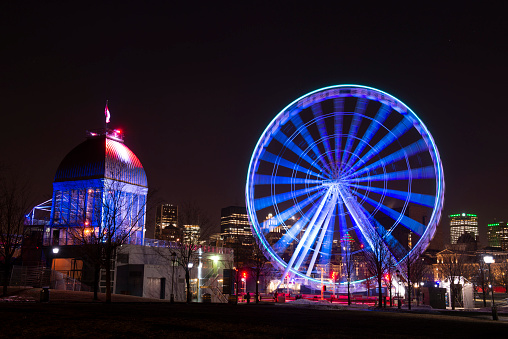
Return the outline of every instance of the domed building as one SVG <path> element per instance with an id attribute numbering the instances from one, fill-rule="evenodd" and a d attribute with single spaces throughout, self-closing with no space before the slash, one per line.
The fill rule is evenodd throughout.
<path id="1" fill-rule="evenodd" d="M 103 233 L 105 227 L 115 227 L 118 235 L 125 236 L 128 231 L 129 242 L 141 243 L 144 237 L 147 188 L 147 180 L 145 172 L 141 163 L 134 153 L 124 144 L 120 130 L 108 130 L 88 133 L 88 139 L 76 147 L 67 154 L 60 164 L 56 172 L 53 187 L 53 200 L 50 225 L 45 230 L 44 238 L 49 239 L 52 245 L 71 245 L 75 242 L 68 229 L 87 226 L 96 230 Z"/>
<path id="2" fill-rule="evenodd" d="M 87 139 L 69 152 L 60 163 L 54 177 L 51 215 L 49 224 L 44 228 L 43 241 L 47 248 L 46 255 L 53 269 L 61 272 L 76 271 L 69 275 L 80 279 L 83 262 L 79 258 L 79 251 L 75 249 L 78 245 L 103 243 L 109 241 L 118 243 L 143 244 L 145 228 L 146 199 L 148 190 L 146 174 L 141 163 L 134 153 L 124 143 L 121 131 L 105 129 L 87 133 Z M 51 254 L 55 251 L 61 252 L 58 256 Z"/>

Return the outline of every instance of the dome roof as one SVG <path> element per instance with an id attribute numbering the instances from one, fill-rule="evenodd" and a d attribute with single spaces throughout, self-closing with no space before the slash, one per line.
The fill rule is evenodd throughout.
<path id="1" fill-rule="evenodd" d="M 127 147 L 122 142 L 114 140 L 104 135 L 89 138 L 69 152 L 64 158 L 57 169 L 54 182 L 59 182 L 83 180 L 107 178 L 125 182 L 131 184 L 147 187 L 147 180 L 145 172 L 141 163 L 134 153 Z"/>

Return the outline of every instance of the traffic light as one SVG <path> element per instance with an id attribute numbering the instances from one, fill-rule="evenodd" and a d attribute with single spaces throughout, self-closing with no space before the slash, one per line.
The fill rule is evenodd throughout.
<path id="1" fill-rule="evenodd" d="M 244 271 L 242 274 L 242 278 L 246 279 L 247 277 L 247 273 Z"/>
<path id="2" fill-rule="evenodd" d="M 385 279 L 386 281 L 390 281 L 390 275 L 389 274 L 385 274 Z"/>
<path id="3" fill-rule="evenodd" d="M 323 284 L 322 287 L 322 291 L 325 292 L 326 290 L 326 285 Z"/>

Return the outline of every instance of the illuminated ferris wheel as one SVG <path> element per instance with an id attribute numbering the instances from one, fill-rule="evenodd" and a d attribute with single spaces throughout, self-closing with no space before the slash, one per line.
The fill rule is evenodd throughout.
<path id="1" fill-rule="evenodd" d="M 410 108 L 394 97 L 377 89 L 356 85 L 337 85 L 316 90 L 293 101 L 276 116 L 263 133 L 256 146 L 250 162 L 246 187 L 246 204 L 253 232 L 260 247 L 275 266 L 286 275 L 318 283 L 319 272 L 340 261 L 342 241 L 354 243 L 352 250 L 356 253 L 369 250 L 380 243 L 398 264 L 408 255 L 419 255 L 425 250 L 433 236 L 441 215 L 444 195 L 443 171 L 438 151 L 432 137 L 422 122 Z"/>

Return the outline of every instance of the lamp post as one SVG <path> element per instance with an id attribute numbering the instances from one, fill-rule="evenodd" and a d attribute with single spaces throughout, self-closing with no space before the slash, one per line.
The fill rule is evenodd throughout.
<path id="1" fill-rule="evenodd" d="M 176 257 L 176 253 L 172 251 L 171 258 L 173 266 L 172 271 L 172 283 L 170 299 L 170 303 L 174 303 L 174 275 L 175 267 Z"/>
<path id="2" fill-rule="evenodd" d="M 487 256 L 484 256 L 484 262 L 488 265 L 489 271 L 489 279 L 491 287 L 492 302 L 491 306 L 492 310 L 492 314 L 493 320 L 498 320 L 498 317 L 496 307 L 494 301 L 494 290 L 493 292 L 494 286 L 491 271 L 491 264 L 495 262 L 493 256 L 489 255 L 485 255 Z"/>

